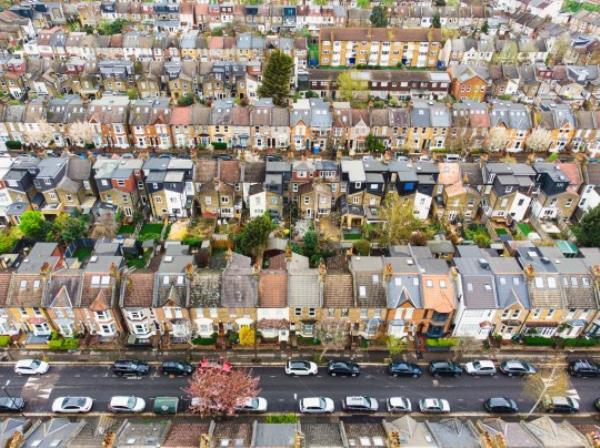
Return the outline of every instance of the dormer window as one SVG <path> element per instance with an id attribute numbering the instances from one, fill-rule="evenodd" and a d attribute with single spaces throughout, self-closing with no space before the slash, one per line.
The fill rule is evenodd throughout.
<path id="1" fill-rule="evenodd" d="M 27 287 L 27 281 L 25 280 L 21 280 L 20 284 L 20 288 L 21 290 L 25 290 Z"/>
<path id="2" fill-rule="evenodd" d="M 99 275 L 94 275 L 93 277 L 92 275 L 91 284 L 94 286 L 99 286 L 101 280 Z"/>
<path id="3" fill-rule="evenodd" d="M 170 283 L 169 276 L 164 276 L 163 279 L 163 285 L 169 285 Z"/>
<path id="4" fill-rule="evenodd" d="M 356 189 L 360 189 L 362 187 L 362 183 L 360 182 L 355 182 L 355 187 Z"/>

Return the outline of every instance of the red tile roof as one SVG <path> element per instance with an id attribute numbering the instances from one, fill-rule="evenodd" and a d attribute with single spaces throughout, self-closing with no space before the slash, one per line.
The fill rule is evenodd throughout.
<path id="1" fill-rule="evenodd" d="M 134 272 L 123 277 L 124 285 L 122 302 L 124 307 L 152 307 L 152 298 L 154 273 L 150 272 Z"/>

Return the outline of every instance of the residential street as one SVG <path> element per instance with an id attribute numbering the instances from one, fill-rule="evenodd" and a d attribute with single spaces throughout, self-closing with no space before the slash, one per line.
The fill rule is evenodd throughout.
<path id="1" fill-rule="evenodd" d="M 268 399 L 270 411 L 297 411 L 296 398 L 319 395 L 332 397 L 336 403 L 336 411 L 340 410 L 340 400 L 346 395 L 370 395 L 379 399 L 382 406 L 384 399 L 390 396 L 408 396 L 415 406 L 418 400 L 425 397 L 445 398 L 449 400 L 453 412 L 482 412 L 482 401 L 491 396 L 507 396 L 516 400 L 522 411 L 527 411 L 533 400 L 522 394 L 522 380 L 498 375 L 494 377 L 470 377 L 434 379 L 425 372 L 420 379 L 404 378 L 393 378 L 387 375 L 383 367 L 364 367 L 361 375 L 356 378 L 336 377 L 332 378 L 323 372 L 316 377 L 286 377 L 282 368 L 262 367 L 253 370 L 261 377 L 261 395 Z M 53 398 L 66 395 L 82 395 L 91 396 L 96 400 L 93 411 L 105 411 L 111 395 L 134 395 L 149 399 L 159 395 L 175 396 L 185 396 L 186 378 L 166 378 L 153 366 L 149 377 L 138 379 L 119 378 L 112 374 L 108 365 L 97 366 L 52 366 L 49 373 L 41 377 L 19 377 L 14 374 L 11 367 L 5 366 L 0 367 L 0 384 L 4 385 L 7 379 L 11 380 L 8 391 L 13 396 L 21 395 L 27 401 L 26 412 L 48 412 Z M 599 396 L 598 387 L 600 379 L 572 379 L 572 385 L 581 397 L 581 412 L 594 412 L 593 402 Z"/>

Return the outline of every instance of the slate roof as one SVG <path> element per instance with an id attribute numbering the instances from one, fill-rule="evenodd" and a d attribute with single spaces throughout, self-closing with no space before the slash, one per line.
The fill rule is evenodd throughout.
<path id="1" fill-rule="evenodd" d="M 350 263 L 350 267 L 353 277 L 355 300 L 358 307 L 369 308 L 386 308 L 386 293 L 384 288 L 382 275 L 383 271 L 383 259 L 380 257 L 361 257 L 353 256 Z"/>
<path id="2" fill-rule="evenodd" d="M 257 306 L 258 300 L 258 282 L 256 277 L 253 272 L 250 258 L 234 252 L 231 255 L 231 259 L 228 265 L 224 270 L 222 276 L 222 306 L 231 308 L 242 307 L 253 307 Z"/>
<path id="3" fill-rule="evenodd" d="M 568 306 L 570 308 L 597 308 L 598 305 L 594 291 L 593 284 L 593 279 L 588 270 L 586 265 L 581 259 L 573 258 L 562 258 L 554 261 L 554 265 L 561 278 L 561 287 Z"/>
<path id="4" fill-rule="evenodd" d="M 521 303 L 524 308 L 528 309 L 530 306 L 529 294 L 527 286 L 527 282 L 522 270 L 517 261 L 511 257 L 488 257 L 487 260 L 491 270 L 495 276 L 496 288 L 499 308 L 506 308 L 516 303 Z"/>
<path id="5" fill-rule="evenodd" d="M 558 308 L 566 307 L 566 302 L 562 294 L 560 284 L 560 279 L 553 266 L 550 260 L 545 259 L 540 251 L 537 247 L 519 247 L 517 251 L 519 263 L 526 270 L 529 265 L 533 266 L 534 272 L 532 277 L 527 279 L 531 304 L 533 308 L 543 307 Z"/>
<path id="6" fill-rule="evenodd" d="M 407 301 L 416 308 L 422 308 L 421 281 L 418 267 L 412 257 L 394 256 L 396 257 L 385 257 L 384 264 L 390 268 L 392 273 L 390 280 L 388 282 L 386 290 L 387 300 L 387 308 L 395 309 Z"/>
<path id="7" fill-rule="evenodd" d="M 208 183 L 216 179 L 218 167 L 217 168 L 218 161 L 214 160 L 208 160 L 202 159 L 197 162 L 195 174 L 196 178 L 195 180 L 200 183 Z"/>
<path id="8" fill-rule="evenodd" d="M 190 298 L 190 306 L 197 308 L 212 308 L 220 306 L 221 286 L 221 272 L 214 270 L 197 270 L 193 275 L 192 280 Z"/>
<path id="9" fill-rule="evenodd" d="M 507 448 L 537 448 L 542 446 L 535 439 L 519 422 L 512 422 L 506 421 L 500 418 L 487 418 L 478 421 L 478 423 L 484 431 L 491 435 L 493 439 L 496 435 L 500 435 L 504 438 Z"/>
<path id="10" fill-rule="evenodd" d="M 446 448 L 480 448 L 480 436 L 478 432 L 475 428 L 472 422 L 466 419 L 452 418 L 448 418 L 435 421 L 429 419 L 426 423 L 429 430 L 438 444 L 442 445 Z"/>
<path id="11" fill-rule="evenodd" d="M 44 307 L 61 308 L 70 308 L 80 306 L 80 298 L 82 282 L 82 276 L 80 271 L 74 270 L 55 272 L 51 277 L 45 292 L 42 304 Z"/>
<path id="12" fill-rule="evenodd" d="M 302 432 L 304 435 L 307 446 L 314 448 L 345 448 L 345 445 L 342 439 L 339 423 L 332 423 L 302 422 Z"/>
<path id="13" fill-rule="evenodd" d="M 251 162 L 243 164 L 242 177 L 243 182 L 248 183 L 263 183 L 265 179 L 266 168 L 266 164 L 263 162 Z"/>
<path id="14" fill-rule="evenodd" d="M 456 257 L 454 262 L 462 278 L 462 291 L 465 307 L 473 309 L 496 309 L 498 306 L 496 295 L 494 277 L 489 269 L 482 266 L 479 258 L 472 258 Z M 487 260 L 484 265 L 487 266 Z"/>
<path id="15" fill-rule="evenodd" d="M 288 279 L 287 272 L 283 270 L 270 269 L 261 271 L 259 278 L 258 290 L 259 296 L 259 307 L 264 308 L 285 308 L 287 305 L 287 295 Z"/>
<path id="16" fill-rule="evenodd" d="M 383 423 L 387 433 L 397 432 L 400 438 L 401 446 L 410 446 L 422 448 L 443 448 L 434 439 L 425 421 L 419 421 L 408 415 L 406 415 L 391 421 L 384 421 Z"/>
<path id="17" fill-rule="evenodd" d="M 47 286 L 47 281 L 46 277 L 37 273 L 16 273 L 12 275 L 11 280 L 9 294 L 7 304 L 13 306 L 22 306 L 41 307 L 44 293 Z M 21 285 L 25 286 L 22 289 Z"/>
<path id="18" fill-rule="evenodd" d="M 321 288 L 319 276 L 319 269 L 310 269 L 308 258 L 292 252 L 292 257 L 288 264 L 288 303 L 289 307 L 320 307 L 322 300 Z"/>
<path id="19" fill-rule="evenodd" d="M 152 301 L 154 278 L 154 273 L 147 271 L 136 271 L 124 275 L 121 284 L 121 306 L 126 307 L 146 307 L 148 308 L 152 306 Z"/>

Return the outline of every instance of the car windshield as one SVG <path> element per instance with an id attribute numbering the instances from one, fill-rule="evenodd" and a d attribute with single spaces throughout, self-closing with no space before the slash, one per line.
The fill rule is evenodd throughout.
<path id="1" fill-rule="evenodd" d="M 326 404 L 325 399 L 321 398 L 319 400 L 319 406 L 321 409 L 325 409 L 326 408 Z"/>
<path id="2" fill-rule="evenodd" d="M 85 399 L 83 398 L 67 398 L 63 401 L 63 405 L 66 407 L 81 407 L 85 405 Z"/>
<path id="3" fill-rule="evenodd" d="M 300 361 L 296 361 L 291 363 L 291 368 L 294 369 L 304 369 L 307 367 L 305 362 Z"/>
<path id="4" fill-rule="evenodd" d="M 127 407 L 130 408 L 134 408 L 136 404 L 137 400 L 135 397 L 129 397 L 127 401 Z"/>
<path id="5" fill-rule="evenodd" d="M 481 367 L 481 363 L 479 361 L 475 361 L 472 363 L 473 367 L 477 368 L 477 369 Z"/>
<path id="6" fill-rule="evenodd" d="M 252 398 L 246 402 L 245 407 L 251 408 L 254 409 L 258 408 L 258 399 L 256 398 Z"/>
<path id="7" fill-rule="evenodd" d="M 30 366 L 31 368 L 35 368 L 34 369 L 39 367 L 41 363 L 41 361 L 36 359 L 37 360 L 32 360 Z"/>

